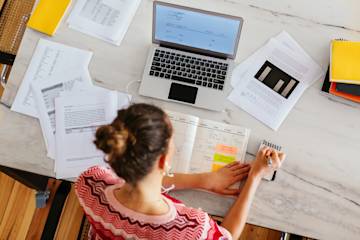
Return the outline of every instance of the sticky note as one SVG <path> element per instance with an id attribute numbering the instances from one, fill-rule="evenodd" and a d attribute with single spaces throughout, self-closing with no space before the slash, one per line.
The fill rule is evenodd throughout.
<path id="1" fill-rule="evenodd" d="M 229 156 L 223 155 L 216 153 L 214 155 L 214 162 L 218 162 L 227 164 L 230 163 L 234 162 L 236 160 L 236 156 Z"/>
<path id="2" fill-rule="evenodd" d="M 225 165 L 216 164 L 212 164 L 212 167 L 211 171 L 214 172 L 225 166 Z"/>
<path id="3" fill-rule="evenodd" d="M 218 144 L 216 147 L 216 152 L 217 152 L 229 155 L 236 155 L 238 151 L 238 148 L 237 147 L 227 146 L 222 144 Z"/>

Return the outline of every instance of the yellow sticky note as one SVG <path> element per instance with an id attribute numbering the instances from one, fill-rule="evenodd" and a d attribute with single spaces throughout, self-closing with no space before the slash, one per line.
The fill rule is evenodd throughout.
<path id="1" fill-rule="evenodd" d="M 222 163 L 227 164 L 231 163 L 235 161 L 236 161 L 236 156 L 228 156 L 216 153 L 214 155 L 214 162 Z"/>
<path id="2" fill-rule="evenodd" d="M 46 34 L 52 36 L 55 32 L 67 8 L 70 4 L 71 0 L 40 0 L 36 8 L 30 18 L 28 23 L 28 27 L 32 28 L 38 31 Z"/>
<path id="3" fill-rule="evenodd" d="M 225 166 L 226 165 L 216 164 L 212 164 L 212 170 L 210 171 L 214 172 Z"/>

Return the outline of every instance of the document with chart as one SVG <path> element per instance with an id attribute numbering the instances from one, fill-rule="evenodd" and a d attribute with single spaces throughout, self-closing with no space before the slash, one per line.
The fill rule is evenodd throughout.
<path id="1" fill-rule="evenodd" d="M 309 87 L 318 79 L 323 78 L 324 72 L 321 68 L 298 44 L 288 33 L 282 32 L 276 38 L 272 38 L 269 42 L 236 68 L 233 72 L 232 77 L 232 84 L 234 88 L 228 98 L 232 102 L 274 130 L 277 130 L 305 91 Z"/>
<path id="2" fill-rule="evenodd" d="M 92 52 L 87 51 L 43 39 L 40 39 L 35 50 L 20 87 L 18 91 L 14 102 L 12 106 L 11 110 L 20 113 L 37 118 L 38 114 L 32 91 L 30 87 L 31 83 L 38 83 L 51 81 L 62 77 L 65 73 L 69 73 L 77 69 L 87 69 L 92 56 Z"/>
<path id="3" fill-rule="evenodd" d="M 171 165 L 174 172 L 181 173 L 194 173 L 214 171 L 226 165 L 235 161 L 244 162 L 248 142 L 250 134 L 250 130 L 240 126 L 230 125 L 214 121 L 201 119 L 197 117 L 181 113 L 167 111 L 169 117 L 173 125 L 176 152 L 172 160 Z"/>
<path id="4" fill-rule="evenodd" d="M 43 134 L 48 153 L 48 157 L 55 159 L 55 99 L 60 96 L 60 94 L 65 92 L 70 93 L 78 92 L 93 87 L 89 73 L 86 69 L 79 69 L 77 74 L 70 73 L 66 73 L 60 78 L 55 81 L 42 82 L 32 83 L 31 88 L 33 92 L 38 112 L 40 124 Z"/>

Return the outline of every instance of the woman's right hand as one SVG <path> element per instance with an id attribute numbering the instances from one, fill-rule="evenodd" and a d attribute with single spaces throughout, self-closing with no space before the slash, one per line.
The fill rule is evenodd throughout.
<path id="1" fill-rule="evenodd" d="M 249 177 L 262 178 L 273 171 L 279 169 L 281 166 L 286 156 L 284 153 L 268 147 L 263 147 L 257 154 L 256 159 L 252 164 L 251 169 L 249 173 Z M 271 166 L 268 165 L 268 159 L 271 158 L 272 162 Z"/>

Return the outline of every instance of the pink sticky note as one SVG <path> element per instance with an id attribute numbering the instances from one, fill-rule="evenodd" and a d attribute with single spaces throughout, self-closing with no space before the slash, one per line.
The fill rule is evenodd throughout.
<path id="1" fill-rule="evenodd" d="M 219 152 L 230 155 L 236 155 L 238 151 L 238 148 L 237 147 L 222 145 L 224 144 L 218 144 L 216 147 L 216 152 Z"/>

